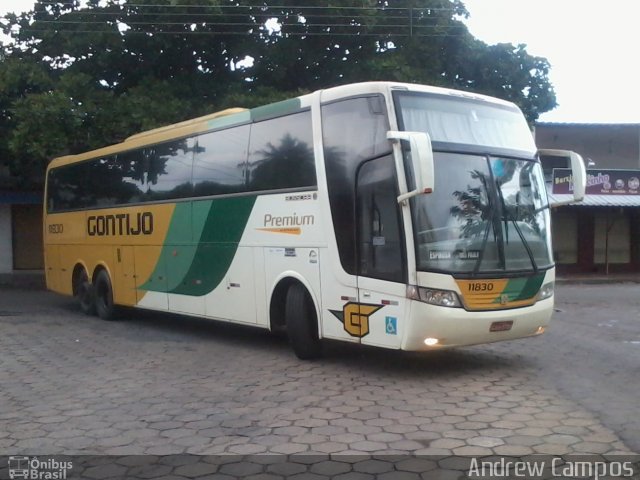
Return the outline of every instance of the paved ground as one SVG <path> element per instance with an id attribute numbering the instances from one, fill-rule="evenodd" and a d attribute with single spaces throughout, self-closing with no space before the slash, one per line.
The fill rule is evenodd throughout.
<path id="1" fill-rule="evenodd" d="M 540 353 L 537 357 L 539 375 L 546 384 L 555 385 L 562 394 L 577 401 L 584 407 L 595 414 L 621 437 L 633 451 L 640 452 L 640 285 L 628 283 L 608 285 L 566 285 L 558 288 L 557 309 L 551 330 L 542 343 Z"/>
<path id="2" fill-rule="evenodd" d="M 338 465 L 330 461 L 319 470 L 341 473 L 384 473 L 385 461 L 356 455 L 450 455 L 609 454 L 637 452 L 637 430 L 620 427 L 621 416 L 605 416 L 607 410 L 637 411 L 637 403 L 629 405 L 628 394 L 638 398 L 637 370 L 617 373 L 589 366 L 608 363 L 601 356 L 615 353 L 601 332 L 616 336 L 617 349 L 629 348 L 633 362 L 640 347 L 640 326 L 637 303 L 618 302 L 616 309 L 608 309 L 613 325 L 593 328 L 583 321 L 598 307 L 595 286 L 560 286 L 556 324 L 545 337 L 422 355 L 331 344 L 322 361 L 302 362 L 294 357 L 285 340 L 248 328 L 148 312 L 132 312 L 121 322 L 106 322 L 80 315 L 69 299 L 45 292 L 14 289 L 0 289 L 0 454 L 67 454 L 158 455 L 187 453 L 202 454 L 353 454 Z M 626 385 L 622 403 L 615 403 L 611 390 L 614 379 Z M 210 462 L 220 474 L 234 459 Z M 296 455 L 296 462 L 277 463 L 294 470 L 307 458 Z M 633 284 L 612 299 L 626 299 L 635 292 Z M 622 318 L 630 317 L 634 321 L 620 330 Z M 408 467 L 427 472 L 427 465 Z M 315 466 L 325 457 L 313 456 Z M 595 336 L 596 343 L 580 338 Z M 273 472 L 263 465 L 260 472 Z"/>

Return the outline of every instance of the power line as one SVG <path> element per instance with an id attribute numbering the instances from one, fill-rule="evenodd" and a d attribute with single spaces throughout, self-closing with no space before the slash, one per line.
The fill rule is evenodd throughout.
<path id="1" fill-rule="evenodd" d="M 119 6 L 121 10 L 108 11 L 106 7 L 100 9 L 82 8 L 60 13 L 62 17 L 81 14 L 85 16 L 124 16 L 128 17 L 130 13 L 136 16 L 174 16 L 185 17 L 189 16 L 208 17 L 230 17 L 275 18 L 294 16 L 299 19 L 311 14 L 314 18 L 342 19 L 349 18 L 353 20 L 407 20 L 411 23 L 415 21 L 422 22 L 426 20 L 438 20 L 439 18 L 431 15 L 432 12 L 446 9 L 390 7 L 319 7 L 313 6 L 269 7 L 234 6 L 175 5 L 142 4 L 144 5 L 127 5 Z M 185 8 L 190 9 L 197 8 L 206 10 L 203 12 L 195 12 L 138 11 L 140 7 L 150 7 L 164 10 L 169 9 Z M 320 13 L 339 9 L 360 12 L 355 14 L 347 15 L 343 12 L 329 13 Z M 377 13 L 376 17 L 362 12 L 368 12 Z M 57 3 L 49 2 L 39 4 L 58 5 Z M 233 10 L 241 13 L 231 13 L 223 10 Z M 211 9 L 217 10 L 212 13 L 206 11 Z M 446 11 L 452 12 L 453 10 L 447 8 Z M 312 12 L 306 13 L 307 9 Z M 127 10 L 134 10 L 132 13 Z"/>
<path id="2" fill-rule="evenodd" d="M 459 24 L 438 24 L 440 19 L 430 14 L 436 11 L 455 12 L 453 7 L 416 8 L 412 7 L 279 6 L 207 5 L 165 5 L 148 3 L 136 5 L 114 5 L 121 10 L 110 11 L 82 8 L 61 14 L 58 19 L 33 19 L 30 28 L 20 29 L 24 34 L 45 32 L 34 27 L 39 24 L 67 27 L 56 29 L 55 33 L 99 33 L 125 35 L 139 34 L 148 35 L 254 35 L 277 37 L 300 36 L 343 36 L 347 35 L 370 36 L 448 37 L 465 35 L 462 33 L 449 33 L 448 30 L 460 28 Z M 198 12 L 159 12 L 139 11 L 141 7 L 165 9 L 215 9 L 214 13 Z M 112 24 L 117 29 L 101 29 L 90 30 L 72 27 Z M 270 28 L 267 22 L 273 18 L 278 28 Z M 40 2 L 39 5 L 61 5 L 56 2 Z M 80 15 L 96 19 L 72 20 Z M 151 21 L 149 17 L 167 17 L 161 20 Z M 306 15 L 322 21 L 308 21 Z M 359 12 L 352 15 L 345 14 L 347 10 Z M 375 17 L 362 12 L 377 12 Z M 97 16 L 112 16 L 102 21 Z M 145 31 L 139 27 L 150 27 L 155 29 Z M 171 27 L 180 27 L 185 30 L 174 31 Z M 252 21 L 237 21 L 248 17 Z M 208 31 L 201 31 L 202 27 L 212 29 Z M 118 25 L 128 27 L 121 30 Z M 309 15 L 304 11 L 312 11 Z M 332 10 L 340 11 L 333 14 Z"/>
<path id="3" fill-rule="evenodd" d="M 50 33 L 59 34 L 112 34 L 121 36 L 134 35 L 146 35 L 150 36 L 163 35 L 185 36 L 196 35 L 207 35 L 211 36 L 222 35 L 235 35 L 254 36 L 258 35 L 267 36 L 277 36 L 263 31 L 223 31 L 215 32 L 211 31 L 207 32 L 203 31 L 177 31 L 173 32 L 165 31 L 143 31 L 127 30 L 123 32 L 116 30 L 58 30 Z M 289 36 L 311 37 L 316 36 L 337 36 L 379 37 L 385 35 L 396 37 L 408 37 L 431 38 L 460 37 L 464 34 L 444 33 L 438 34 L 385 33 L 375 33 L 347 32 L 343 33 L 337 32 L 287 32 L 281 35 L 284 37 Z M 34 29 L 22 29 L 21 32 L 32 34 L 38 34 L 47 33 L 46 31 Z"/>
<path id="4" fill-rule="evenodd" d="M 197 5 L 173 4 L 155 4 L 151 3 L 141 4 L 125 4 L 121 5 L 109 5 L 106 7 L 97 7 L 102 8 L 118 7 L 123 8 L 145 8 L 149 7 L 156 8 L 166 8 L 170 9 L 177 8 L 201 8 L 224 9 L 238 9 L 275 10 L 303 9 L 304 10 L 352 10 L 375 11 L 434 11 L 455 12 L 458 10 L 454 7 L 401 7 L 377 6 L 373 7 L 345 6 L 325 6 L 303 5 L 209 5 L 201 4 Z M 62 2 L 44 2 L 42 1 L 37 3 L 38 5 L 61 6 L 69 8 L 73 8 L 75 6 L 66 5 Z M 88 7 L 79 7 L 74 11 L 87 10 L 92 10 Z"/>
<path id="5" fill-rule="evenodd" d="M 206 13 L 200 12 L 196 13 L 180 12 L 182 13 L 170 12 L 135 12 L 134 17 L 145 17 L 147 16 L 160 17 L 166 16 L 171 17 L 222 17 L 226 18 L 233 17 L 245 17 L 250 16 L 254 18 L 261 18 L 259 17 L 272 18 L 278 15 L 272 12 L 257 12 L 235 13 Z M 116 11 L 111 12 L 97 11 L 74 11 L 61 14 L 61 16 L 74 16 L 79 13 L 85 16 L 93 16 L 97 17 L 102 16 L 128 16 L 128 12 Z M 313 18 L 340 18 L 345 19 L 345 14 L 313 14 Z M 407 19 L 408 15 L 386 15 L 383 17 L 376 17 L 374 18 L 395 19 Z M 348 18 L 370 19 L 373 17 L 366 15 L 349 15 Z M 299 18 L 305 16 L 302 14 L 286 14 L 285 16 L 295 16 Z"/>
<path id="6" fill-rule="evenodd" d="M 148 22 L 119 20 L 115 20 L 107 23 L 115 23 L 130 26 L 143 26 L 147 25 L 160 26 L 175 26 L 179 25 L 186 26 L 196 25 L 201 26 L 235 26 L 258 27 L 264 27 L 264 24 L 249 22 L 223 22 L 201 21 L 177 22 Z M 288 23 L 279 23 L 281 28 L 286 27 L 290 28 L 297 27 L 311 28 L 318 27 L 322 28 L 331 27 L 358 28 L 406 28 L 408 24 L 394 24 L 378 23 L 371 25 L 352 23 L 316 23 L 312 24 L 304 23 L 298 23 L 294 24 Z M 39 20 L 36 24 L 69 25 L 102 25 L 106 22 L 98 21 L 84 21 L 80 20 L 76 21 L 56 20 L 52 21 L 44 20 Z M 458 28 L 454 25 L 414 25 L 414 28 Z"/>
<path id="7" fill-rule="evenodd" d="M 170 17 L 174 18 L 195 17 L 203 19 L 211 17 L 234 18 L 246 18 L 247 16 L 257 20 L 261 18 L 269 19 L 274 18 L 281 22 L 285 22 L 293 17 L 298 23 L 308 25 L 313 25 L 313 22 L 309 22 L 303 14 L 280 15 L 271 12 L 251 13 L 193 13 L 141 12 L 131 16 L 126 14 L 126 12 L 103 12 L 89 11 L 85 12 L 77 11 L 63 14 L 58 18 L 52 20 L 38 19 L 31 19 L 36 22 L 48 22 L 55 23 L 74 22 L 75 20 L 65 20 L 65 18 L 78 18 L 77 14 L 82 13 L 82 18 L 87 18 L 104 16 L 115 17 L 114 20 L 135 18 L 140 17 Z M 404 21 L 409 24 L 413 23 L 417 26 L 421 26 L 425 22 L 441 20 L 439 18 L 411 15 L 386 15 L 373 17 L 366 15 L 356 15 L 326 14 L 315 15 L 314 13 L 313 18 L 330 20 L 335 19 L 349 20 L 355 22 L 367 23 L 372 20 L 376 23 L 387 21 Z M 79 22 L 85 20 L 77 20 Z"/>

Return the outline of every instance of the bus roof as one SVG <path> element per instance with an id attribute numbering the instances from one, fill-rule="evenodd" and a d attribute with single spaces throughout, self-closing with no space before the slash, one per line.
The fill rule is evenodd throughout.
<path id="1" fill-rule="evenodd" d="M 308 106 L 311 94 L 301 96 L 250 109 L 240 108 L 232 108 L 181 122 L 164 126 L 132 135 L 120 143 L 73 155 L 68 155 L 55 158 L 48 164 L 48 169 L 103 156 L 107 156 L 137 148 L 153 145 L 175 139 L 182 138 L 220 128 L 261 120 L 299 111 Z"/>
<path id="2" fill-rule="evenodd" d="M 237 123 L 242 122 L 242 113 L 247 112 L 247 109 L 241 108 L 231 108 L 214 113 L 177 123 L 138 133 L 126 138 L 123 142 L 94 150 L 74 155 L 68 155 L 55 158 L 49 163 L 49 168 L 73 163 L 87 159 L 113 154 L 135 148 L 158 143 L 208 130 L 214 127 L 210 126 L 215 123 L 222 123 L 226 120 L 232 120 L 228 117 L 237 117 Z M 232 121 L 227 123 L 236 123 Z"/>
<path id="3" fill-rule="evenodd" d="M 286 113 L 292 113 L 309 104 L 310 98 L 313 94 L 309 94 L 255 108 L 249 110 L 244 108 L 231 108 L 203 116 L 177 123 L 164 126 L 132 135 L 120 143 L 73 155 L 68 155 L 55 158 L 49 163 L 48 169 L 98 157 L 110 155 L 136 148 L 147 146 L 208 131 L 214 129 L 268 118 Z M 515 106 L 513 103 L 492 97 L 474 93 L 438 87 L 406 83 L 378 81 L 374 82 L 364 82 L 332 87 L 321 91 L 322 102 L 327 102 L 350 96 L 377 93 L 398 90 L 406 90 L 474 99 L 501 105 Z"/>
<path id="4" fill-rule="evenodd" d="M 388 91 L 407 91 L 428 93 L 459 98 L 466 98 L 504 106 L 517 107 L 514 103 L 497 98 L 472 92 L 419 84 L 395 82 L 385 82 L 378 81 L 374 82 L 363 82 L 328 88 L 322 91 L 322 102 L 327 102 L 346 97 L 372 93 L 380 93 Z"/>

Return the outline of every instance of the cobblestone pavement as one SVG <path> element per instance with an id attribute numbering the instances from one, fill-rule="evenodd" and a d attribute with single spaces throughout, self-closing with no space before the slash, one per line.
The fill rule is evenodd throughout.
<path id="1" fill-rule="evenodd" d="M 640 476 L 640 464 L 630 456 L 616 456 L 607 463 L 602 457 L 569 455 L 563 457 L 544 455 L 534 455 L 517 459 L 513 457 L 499 457 L 484 458 L 453 456 L 414 457 L 394 455 L 336 455 L 314 454 L 272 455 L 224 455 L 208 456 L 182 454 L 167 456 L 72 456 L 38 457 L 35 471 L 39 473 L 61 471 L 60 465 L 65 465 L 66 475 L 56 478 L 101 480 L 134 479 L 184 480 L 193 478 L 219 480 L 235 479 L 252 480 L 276 480 L 286 478 L 296 480 L 367 480 L 371 479 L 390 480 L 469 480 L 474 478 L 541 479 L 585 479 L 610 480 L 614 479 L 637 480 Z M 0 456 L 0 478 L 9 478 L 5 462 Z M 526 473 L 513 474 L 518 463 Z"/>
<path id="2" fill-rule="evenodd" d="M 0 289 L 0 454 L 84 454 L 129 455 L 207 454 L 257 455 L 258 463 L 268 464 L 266 453 L 298 456 L 296 462 L 275 462 L 293 473 L 306 454 L 324 454 L 313 462 L 328 461 L 324 468 L 340 473 L 364 474 L 384 473 L 384 462 L 371 455 L 520 456 L 535 454 L 628 454 L 631 450 L 594 415 L 549 385 L 538 372 L 535 361 L 545 337 L 429 354 L 413 354 L 333 344 L 327 346 L 325 359 L 313 362 L 299 361 L 292 353 L 285 340 L 258 330 L 202 320 L 140 311 L 129 312 L 121 322 L 107 322 L 81 315 L 68 299 L 47 292 Z M 210 462 L 219 474 L 235 462 L 230 458 Z M 344 461 L 329 460 L 332 454 L 342 454 Z M 352 467 L 359 461 L 367 462 L 359 470 Z M 431 461 L 413 457 L 414 462 Z"/>
<path id="3" fill-rule="evenodd" d="M 562 394 L 574 399 L 594 414 L 623 438 L 629 448 L 640 453 L 640 330 L 640 288 L 638 284 L 627 283 L 606 285 L 570 285 L 559 287 L 556 302 L 557 309 L 550 330 L 541 344 L 545 352 L 537 357 L 539 376 L 547 384 L 555 385 Z"/>

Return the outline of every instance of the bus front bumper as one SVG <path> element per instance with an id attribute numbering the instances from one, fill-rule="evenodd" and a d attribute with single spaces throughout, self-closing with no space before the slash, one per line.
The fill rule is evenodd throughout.
<path id="1" fill-rule="evenodd" d="M 509 340 L 538 335 L 544 332 L 549 323 L 553 310 L 554 301 L 553 297 L 539 301 L 531 306 L 506 310 L 486 311 L 468 311 L 463 308 L 451 308 L 432 305 L 417 301 L 410 302 L 410 309 L 408 327 L 405 331 L 401 349 L 412 351 L 424 351 Z"/>

